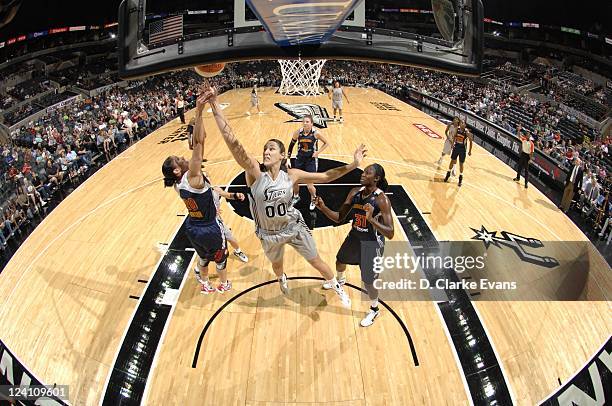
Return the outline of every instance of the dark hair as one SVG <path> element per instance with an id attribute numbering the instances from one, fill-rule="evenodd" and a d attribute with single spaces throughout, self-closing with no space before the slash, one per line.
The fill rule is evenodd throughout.
<path id="1" fill-rule="evenodd" d="M 164 187 L 170 187 L 177 183 L 178 179 L 174 173 L 174 157 L 169 157 L 162 163 L 162 172 L 164 176 Z"/>
<path id="2" fill-rule="evenodd" d="M 302 120 L 306 118 L 307 118 L 312 122 L 310 123 L 314 123 L 312 115 L 308 114 L 307 114 L 303 116 L 302 119 Z"/>
<path id="3" fill-rule="evenodd" d="M 275 142 L 279 148 L 280 152 L 283 153 L 286 151 L 284 143 L 281 140 L 277 139 L 270 139 L 265 143 L 271 142 Z M 287 172 L 287 167 L 286 162 L 287 164 L 287 160 L 285 157 L 281 162 L 281 167 L 280 169 L 286 172 Z M 260 169 L 261 171 L 265 171 L 267 170 L 264 164 L 260 164 Z"/>
<path id="4" fill-rule="evenodd" d="M 375 173 L 375 176 L 379 177 L 379 179 L 377 183 L 377 187 L 381 189 L 383 192 L 387 190 L 388 186 L 388 183 L 385 176 L 385 171 L 383 167 L 379 164 L 375 163 L 371 165 L 374 169 Z"/>

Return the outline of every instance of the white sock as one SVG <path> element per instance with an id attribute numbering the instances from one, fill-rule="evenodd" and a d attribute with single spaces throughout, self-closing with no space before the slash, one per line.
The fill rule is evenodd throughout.
<path id="1" fill-rule="evenodd" d="M 331 278 L 333 279 L 327 281 L 334 289 L 335 290 L 339 290 L 341 287 L 338 282 L 336 277 Z"/>
<path id="2" fill-rule="evenodd" d="M 377 308 L 378 306 L 378 298 L 371 301 L 371 308 Z"/>
<path id="3" fill-rule="evenodd" d="M 346 272 L 342 271 L 338 271 L 337 274 L 337 279 L 343 279 L 344 277 L 344 273 Z"/>
<path id="4" fill-rule="evenodd" d="M 234 251 L 234 252 L 239 253 L 241 252 L 241 249 L 240 248 L 236 248 Z"/>

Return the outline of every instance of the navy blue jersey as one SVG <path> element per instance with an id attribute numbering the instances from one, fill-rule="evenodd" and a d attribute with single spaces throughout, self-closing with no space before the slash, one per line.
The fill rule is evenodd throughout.
<path id="1" fill-rule="evenodd" d="M 313 127 L 309 133 L 305 133 L 303 128 L 298 131 L 298 147 L 297 158 L 301 160 L 306 159 L 310 159 L 314 153 L 318 148 L 318 141 L 315 135 L 316 135 L 317 131 Z"/>
<path id="2" fill-rule="evenodd" d="M 366 187 L 362 187 L 358 193 L 353 198 L 351 204 L 351 209 L 350 214 L 352 222 L 351 234 L 363 240 L 379 240 L 384 237 L 366 220 L 366 213 L 363 208 L 366 204 L 370 204 L 374 209 L 372 216 L 373 218 L 377 218 L 381 215 L 380 208 L 376 200 L 377 197 L 384 192 L 378 188 L 368 196 L 362 196 Z"/>
<path id="3" fill-rule="evenodd" d="M 455 145 L 465 145 L 467 141 L 465 140 L 468 138 L 467 131 L 468 130 L 464 129 L 458 128 L 454 137 L 454 141 Z"/>
<path id="4" fill-rule="evenodd" d="M 205 183 L 204 188 L 200 189 L 191 187 L 188 182 L 187 173 L 185 173 L 182 178 L 179 184 L 175 185 L 175 189 L 179 194 L 181 198 L 184 202 L 188 210 L 189 220 L 204 223 L 210 223 L 216 221 L 218 212 L 219 200 L 212 188 L 205 178 Z"/>

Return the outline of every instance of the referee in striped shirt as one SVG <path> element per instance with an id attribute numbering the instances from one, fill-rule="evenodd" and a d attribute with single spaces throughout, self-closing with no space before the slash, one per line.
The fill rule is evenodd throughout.
<path id="1" fill-rule="evenodd" d="M 520 125 L 517 129 L 517 133 L 521 142 L 521 150 L 517 172 L 517 175 L 514 179 L 514 181 L 520 182 L 520 173 L 523 168 L 524 170 L 525 184 L 525 188 L 528 188 L 529 170 L 529 162 L 534 152 L 534 144 L 527 133 L 523 132 Z"/>

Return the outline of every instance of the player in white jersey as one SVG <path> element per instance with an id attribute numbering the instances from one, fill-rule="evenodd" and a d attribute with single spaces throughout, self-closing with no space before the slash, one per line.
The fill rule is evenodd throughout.
<path id="1" fill-rule="evenodd" d="M 291 204 L 293 183 L 328 183 L 348 173 L 359 166 L 366 154 L 365 146 L 361 145 L 355 152 L 353 163 L 321 173 L 311 173 L 296 169 L 286 169 L 286 154 L 284 144 L 280 140 L 272 139 L 265 143 L 263 154 L 263 164 L 259 163 L 254 156 L 248 154 L 229 126 L 218 103 L 216 89 L 210 87 L 206 96 L 211 105 L 212 111 L 223 137 L 235 160 L 245 171 L 247 184 L 251 190 L 249 197 L 251 212 L 256 225 L 256 234 L 260 239 L 265 253 L 272 264 L 272 268 L 278 279 L 281 290 L 286 295 L 289 291 L 287 277 L 283 269 L 284 246 L 289 245 L 298 251 L 314 268 L 318 270 L 338 295 L 343 305 L 350 307 L 350 299 L 336 279 L 330 267 L 322 260 L 318 254 L 314 240 L 301 215 Z"/>
<path id="2" fill-rule="evenodd" d="M 250 94 L 250 107 L 246 114 L 249 116 L 251 115 L 251 110 L 255 107 L 257 108 L 258 114 L 263 114 L 263 113 L 260 108 L 259 101 L 259 97 L 257 89 L 257 88 L 256 84 L 252 89 L 251 93 Z"/>
<path id="3" fill-rule="evenodd" d="M 332 90 L 329 94 L 329 97 L 332 101 L 332 105 L 334 117 L 334 121 L 336 121 L 336 115 L 338 110 L 339 116 L 339 121 L 343 123 L 343 115 L 342 111 L 343 105 L 343 97 L 347 99 L 347 103 L 350 103 L 346 94 L 338 81 L 334 81 L 334 86 Z"/>
<path id="4" fill-rule="evenodd" d="M 452 151 L 453 147 L 453 141 L 459 127 L 460 121 L 459 117 L 454 117 L 452 122 L 446 127 L 445 134 L 446 138 L 444 142 L 444 146 L 440 157 L 438 161 L 437 160 L 437 165 L 441 165 L 444 155 L 450 155 Z M 454 167 L 452 171 L 452 176 L 456 176 L 455 175 Z"/>

